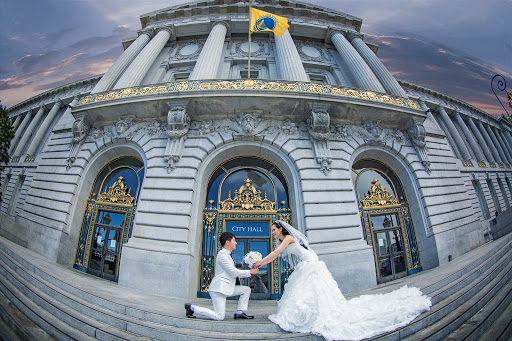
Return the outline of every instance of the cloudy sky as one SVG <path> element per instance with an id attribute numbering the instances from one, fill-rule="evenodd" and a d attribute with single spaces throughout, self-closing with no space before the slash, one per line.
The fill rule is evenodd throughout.
<path id="1" fill-rule="evenodd" d="M 366 39 L 379 45 L 378 56 L 396 77 L 443 93 L 467 102 L 492 114 L 499 115 L 505 112 L 490 90 L 490 80 L 495 73 L 503 75 L 507 81 L 508 89 L 512 91 L 512 33 L 509 22 L 512 11 L 512 0 L 389 0 L 385 1 L 363 0 L 306 0 L 305 2 L 331 8 L 363 19 L 362 31 Z M 139 15 L 163 8 L 187 2 L 180 0 L 158 0 L 146 1 L 122 0 L 0 0 L 0 99 L 3 105 L 11 106 L 40 93 L 77 80 L 104 73 L 122 52 L 121 41 L 125 38 L 136 36 L 136 32 L 140 27 Z"/>

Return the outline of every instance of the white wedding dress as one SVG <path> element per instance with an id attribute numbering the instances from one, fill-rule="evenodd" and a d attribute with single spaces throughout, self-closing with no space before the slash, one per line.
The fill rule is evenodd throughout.
<path id="1" fill-rule="evenodd" d="M 345 299 L 324 262 L 319 260 L 315 252 L 296 243 L 292 243 L 286 249 L 290 258 L 296 257 L 297 263 L 284 288 L 284 293 L 278 304 L 277 313 L 269 316 L 270 320 L 278 325 L 283 329 L 290 332 L 311 333 L 322 336 L 327 340 L 359 340 L 394 330 L 407 324 L 424 311 L 428 311 L 431 305 L 430 298 L 422 294 L 419 289 L 405 286 L 388 294 L 365 295 L 349 300 Z"/>

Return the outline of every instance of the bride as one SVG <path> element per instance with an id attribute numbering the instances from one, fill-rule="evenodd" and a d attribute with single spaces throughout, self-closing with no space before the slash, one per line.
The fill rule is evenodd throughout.
<path id="1" fill-rule="evenodd" d="M 324 262 L 319 260 L 317 255 L 310 247 L 306 237 L 286 222 L 278 220 L 272 224 L 272 235 L 280 241 L 280 245 L 263 259 L 255 263 L 253 267 L 260 267 L 273 261 L 284 251 L 287 255 L 289 263 L 294 269 L 284 288 L 284 293 L 278 305 L 276 314 L 270 315 L 269 319 L 285 330 L 290 332 L 311 333 L 322 336 L 327 340 L 359 340 L 394 330 L 407 324 L 424 311 L 428 311 L 431 305 L 430 298 L 422 294 L 419 289 L 404 287 L 387 294 L 365 295 L 349 300 L 345 299 Z"/>

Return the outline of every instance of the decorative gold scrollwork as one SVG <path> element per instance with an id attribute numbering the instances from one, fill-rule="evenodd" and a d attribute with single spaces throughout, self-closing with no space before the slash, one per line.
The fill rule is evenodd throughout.
<path id="1" fill-rule="evenodd" d="M 204 228 L 207 229 L 209 235 L 211 232 L 214 228 L 215 227 L 214 224 L 217 213 L 213 212 L 205 212 L 204 215 L 204 222 L 205 220 Z"/>
<path id="2" fill-rule="evenodd" d="M 275 210 L 275 203 L 267 199 L 267 195 L 266 192 L 263 200 L 261 197 L 261 191 L 257 190 L 252 183 L 251 179 L 246 179 L 244 184 L 237 190 L 235 192 L 235 197 L 231 199 L 231 192 L 226 200 L 220 202 L 221 210 L 256 210 L 271 211 Z"/>
<path id="3" fill-rule="evenodd" d="M 369 208 L 387 206 L 392 206 L 399 205 L 399 198 L 395 197 L 388 193 L 386 189 L 378 182 L 378 179 L 376 179 L 372 182 L 372 186 L 368 192 L 365 196 L 365 198 L 360 201 L 362 207 L 366 209 Z"/>
<path id="4" fill-rule="evenodd" d="M 109 187 L 108 191 L 98 195 L 97 202 L 112 203 L 132 205 L 136 199 L 129 194 L 130 190 L 124 183 L 124 179 L 121 175 L 114 184 Z"/>

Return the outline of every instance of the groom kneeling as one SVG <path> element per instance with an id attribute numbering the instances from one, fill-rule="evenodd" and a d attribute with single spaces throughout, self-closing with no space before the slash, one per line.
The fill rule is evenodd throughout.
<path id="1" fill-rule="evenodd" d="M 244 278 L 249 277 L 253 274 L 257 274 L 259 270 L 255 268 L 248 270 L 240 270 L 235 267 L 234 261 L 231 256 L 231 252 L 236 249 L 237 242 L 234 234 L 230 232 L 223 232 L 220 237 L 220 242 L 223 248 L 217 255 L 215 266 L 215 275 L 209 287 L 209 293 L 212 300 L 214 311 L 187 303 L 185 305 L 186 316 L 189 318 L 195 318 L 194 313 L 204 317 L 216 320 L 223 320 L 225 316 L 226 302 L 226 297 L 236 296 L 240 296 L 238 303 L 237 311 L 234 316 L 235 319 L 251 319 L 255 317 L 248 315 L 244 312 L 248 309 L 248 303 L 251 292 L 250 288 L 246 286 L 236 285 L 236 278 Z"/>

